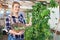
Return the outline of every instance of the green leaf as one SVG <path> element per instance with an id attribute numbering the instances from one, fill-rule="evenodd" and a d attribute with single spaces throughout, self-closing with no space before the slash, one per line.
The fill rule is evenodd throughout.
<path id="1" fill-rule="evenodd" d="M 50 14 L 50 10 L 46 9 L 47 10 L 43 10 L 42 14 L 41 12 L 41 17 L 43 17 L 49 14 Z"/>

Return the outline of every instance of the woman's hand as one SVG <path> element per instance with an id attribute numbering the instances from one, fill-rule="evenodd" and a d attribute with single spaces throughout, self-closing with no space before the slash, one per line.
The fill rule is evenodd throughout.
<path id="1" fill-rule="evenodd" d="M 10 30 L 9 33 L 13 34 L 15 36 L 16 35 L 20 35 L 24 34 L 24 30 L 22 30 L 18 33 L 13 30 Z"/>
<path id="2" fill-rule="evenodd" d="M 24 34 L 24 30 L 22 30 L 17 34 L 20 35 Z"/>
<path id="3" fill-rule="evenodd" d="M 9 30 L 9 34 L 10 33 L 14 35 L 18 35 L 18 33 L 13 30 Z"/>

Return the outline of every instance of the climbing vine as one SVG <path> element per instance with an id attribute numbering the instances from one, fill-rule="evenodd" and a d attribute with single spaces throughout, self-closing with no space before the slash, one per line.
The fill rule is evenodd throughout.
<path id="1" fill-rule="evenodd" d="M 50 30 L 50 26 L 49 26 L 48 22 L 50 18 L 50 11 L 47 7 L 47 3 L 45 2 L 36 2 L 35 5 L 32 6 L 33 10 L 32 8 L 32 26 L 26 29 L 25 36 L 25 40 L 52 40 L 51 36 L 52 34 Z M 50 5 L 48 6 L 52 7 L 52 8 L 57 6 L 56 2 L 54 1 L 56 0 L 50 0 Z"/>

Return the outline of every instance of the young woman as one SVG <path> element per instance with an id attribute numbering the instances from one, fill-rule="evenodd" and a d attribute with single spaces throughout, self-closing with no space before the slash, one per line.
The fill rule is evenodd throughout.
<path id="1" fill-rule="evenodd" d="M 29 26 L 33 23 L 31 23 L 31 19 L 29 23 L 30 24 L 26 24 L 24 18 L 22 14 L 19 15 L 20 8 L 20 4 L 17 2 L 13 2 L 12 7 L 12 14 L 7 17 L 6 18 L 6 23 L 5 21 L 6 25 L 6 29 L 8 30 L 8 40 L 24 40 L 24 30 L 22 30 L 18 33 L 14 31 L 13 30 L 11 24 L 15 24 L 16 25 L 15 23 L 21 23 L 27 26 Z M 12 21 L 11 22 L 11 20 L 12 20 Z"/>

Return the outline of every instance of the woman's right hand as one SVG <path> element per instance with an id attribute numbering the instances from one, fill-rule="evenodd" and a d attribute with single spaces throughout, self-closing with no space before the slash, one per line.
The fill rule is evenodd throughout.
<path id="1" fill-rule="evenodd" d="M 20 35 L 18 33 L 13 30 L 9 30 L 9 33 L 15 35 Z"/>

